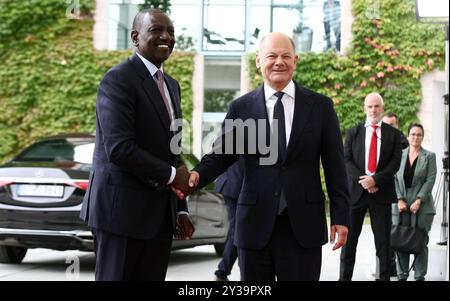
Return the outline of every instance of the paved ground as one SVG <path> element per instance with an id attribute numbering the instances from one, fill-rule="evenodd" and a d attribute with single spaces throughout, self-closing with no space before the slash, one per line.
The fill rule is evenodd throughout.
<path id="1" fill-rule="evenodd" d="M 36 249 L 29 251 L 23 263 L 19 265 L 0 264 L 0 281 L 13 281 L 70 280 L 82 280 L 89 281 L 94 279 L 94 273 L 95 259 L 92 253 L 88 252 L 68 251 L 54 251 L 46 249 Z M 167 281 L 208 281 L 214 278 L 213 273 L 219 261 L 212 246 L 202 246 L 194 248 L 172 252 L 167 275 Z M 370 225 L 364 225 L 358 248 L 353 280 L 360 281 L 370 281 L 374 280 L 372 275 L 375 271 L 375 250 Z M 440 241 L 441 228 L 440 224 L 442 220 L 441 216 L 436 216 L 431 232 L 429 247 L 429 268 L 427 280 L 441 281 L 445 280 L 445 275 L 448 263 L 446 246 L 440 246 L 435 243 Z M 321 281 L 335 281 L 338 277 L 340 251 L 331 252 L 331 245 L 325 245 L 323 249 L 323 261 L 321 277 Z M 239 271 L 236 264 L 230 276 L 230 280 L 239 280 Z M 79 274 L 74 274 L 73 262 L 80 262 Z"/>

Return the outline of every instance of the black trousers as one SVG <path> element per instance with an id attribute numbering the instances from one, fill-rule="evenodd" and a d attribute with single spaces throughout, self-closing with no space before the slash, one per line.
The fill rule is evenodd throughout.
<path id="1" fill-rule="evenodd" d="M 322 247 L 310 248 L 305 248 L 299 245 L 292 231 L 288 215 L 278 215 L 271 238 L 267 246 L 260 250 L 239 248 L 238 254 L 239 258 L 239 265 L 241 273 L 241 280 L 248 281 L 258 280 L 269 281 L 274 281 L 275 279 L 279 281 L 318 281 L 320 277 L 322 253 Z"/>
<path id="2" fill-rule="evenodd" d="M 98 229 L 92 229 L 94 236 L 94 243 L 96 259 L 95 274 L 96 281 L 165 281 L 169 257 L 171 249 L 173 230 L 169 213 L 160 225 L 160 229 L 154 238 L 147 240 L 143 240 L 121 236 Z"/>
<path id="3" fill-rule="evenodd" d="M 372 231 L 374 236 L 377 260 L 377 264 L 379 264 L 379 275 L 377 275 L 377 280 L 389 281 L 390 277 L 390 242 L 391 220 L 391 203 L 385 204 L 380 204 L 373 201 L 368 197 L 368 193 L 364 192 L 360 200 L 352 206 L 351 211 L 349 232 L 346 245 L 342 249 L 340 259 L 340 276 L 339 280 L 344 281 L 351 281 L 355 263 L 357 244 L 367 210 L 369 210 Z"/>
<path id="4" fill-rule="evenodd" d="M 222 258 L 218 265 L 218 269 L 216 270 L 215 275 L 223 279 L 227 278 L 230 274 L 233 266 L 237 258 L 238 254 L 237 248 L 234 244 L 235 220 L 236 211 L 237 207 L 237 199 L 225 196 L 224 197 L 227 208 L 229 227 L 226 244 L 225 245 Z"/>

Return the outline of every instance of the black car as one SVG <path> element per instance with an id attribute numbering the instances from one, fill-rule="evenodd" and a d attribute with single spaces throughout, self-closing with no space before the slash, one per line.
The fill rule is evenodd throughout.
<path id="1" fill-rule="evenodd" d="M 93 237 L 87 225 L 79 217 L 83 197 L 88 185 L 88 178 L 92 163 L 95 137 L 87 134 L 78 134 L 74 135 L 61 135 L 47 138 L 31 145 L 6 164 L 0 167 L 0 263 L 20 263 L 24 257 L 28 248 L 48 248 L 58 250 L 67 250 L 71 249 L 87 251 L 93 250 Z M 222 195 L 212 192 L 213 184 L 189 196 L 188 205 L 190 216 L 196 229 L 192 240 L 174 240 L 173 249 L 185 248 L 213 243 L 217 254 L 221 255 L 226 238 L 228 227 L 226 209 Z M 182 155 L 183 162 L 190 169 L 199 161 L 192 155 Z"/>

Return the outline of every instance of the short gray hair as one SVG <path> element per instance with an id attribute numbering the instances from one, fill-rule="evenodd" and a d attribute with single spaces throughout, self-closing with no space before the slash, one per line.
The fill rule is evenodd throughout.
<path id="1" fill-rule="evenodd" d="M 382 106 L 384 106 L 384 102 L 383 98 L 379 93 L 375 92 L 372 92 L 370 93 L 365 97 L 364 102 L 365 103 L 367 98 L 370 96 L 376 96 L 380 101 Z"/>

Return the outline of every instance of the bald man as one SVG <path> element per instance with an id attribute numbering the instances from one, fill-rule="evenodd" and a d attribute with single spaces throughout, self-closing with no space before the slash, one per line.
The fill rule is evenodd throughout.
<path id="1" fill-rule="evenodd" d="M 199 188 L 211 182 L 242 156 L 245 167 L 243 185 L 237 202 L 235 244 L 238 248 L 240 272 L 242 280 L 301 280 L 316 281 L 320 279 L 322 245 L 326 244 L 328 240 L 324 193 L 322 189 L 320 175 L 320 159 L 324 168 L 330 201 L 330 214 L 331 218 L 330 235 L 331 242 L 336 242 L 332 249 L 337 249 L 344 245 L 346 241 L 349 212 L 349 196 L 342 141 L 339 123 L 330 98 L 302 87 L 292 79 L 298 58 L 293 41 L 287 35 L 280 33 L 270 33 L 261 40 L 255 63 L 264 77 L 264 84 L 255 90 L 233 101 L 228 112 L 226 119 L 233 121 L 239 120 L 262 121 L 256 125 L 258 133 L 264 126 L 272 133 L 276 132 L 279 136 L 271 141 L 276 158 L 272 164 L 261 160 L 266 154 L 260 149 L 252 153 L 251 149 L 252 133 L 245 135 L 243 153 L 211 153 L 203 157 L 201 163 L 195 167 L 190 179 L 191 185 L 198 184 Z M 225 136 L 235 133 L 240 129 L 236 126 L 229 131 L 224 131 L 221 138 L 226 143 Z M 255 134 L 259 140 L 267 136 Z"/>
<path id="2" fill-rule="evenodd" d="M 350 229 L 346 246 L 341 250 L 340 281 L 350 281 L 352 277 L 358 240 L 367 210 L 369 210 L 372 229 L 374 235 L 379 275 L 375 279 L 388 281 L 390 276 L 390 261 L 389 256 L 391 220 L 391 204 L 396 198 L 394 176 L 400 166 L 401 154 L 401 140 L 399 131 L 392 127 L 382 122 L 382 114 L 384 110 L 383 98 L 377 93 L 370 93 L 365 97 L 364 106 L 364 111 L 366 115 L 366 121 L 348 130 L 346 135 L 345 148 L 345 158 L 349 179 L 351 199 Z"/>

